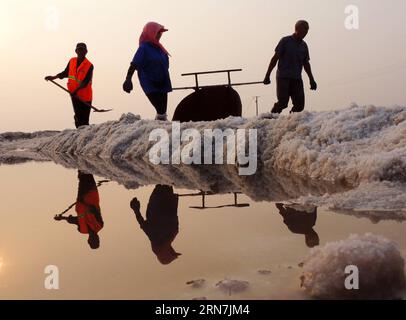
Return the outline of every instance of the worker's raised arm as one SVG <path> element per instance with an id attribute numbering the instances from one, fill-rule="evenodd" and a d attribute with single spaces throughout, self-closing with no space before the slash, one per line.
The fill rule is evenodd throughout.
<path id="1" fill-rule="evenodd" d="M 60 79 L 68 78 L 69 74 L 69 62 L 68 64 L 64 71 L 54 76 L 47 76 L 46 75 L 45 80 L 49 81 L 53 80 Z"/>
<path id="2" fill-rule="evenodd" d="M 54 220 L 59 221 L 66 221 L 70 224 L 73 224 L 78 225 L 78 218 L 71 215 L 69 217 L 65 217 L 62 215 L 56 215 L 54 218 Z"/>
<path id="3" fill-rule="evenodd" d="M 131 63 L 127 73 L 126 79 L 128 80 L 132 80 L 133 74 L 135 73 L 136 69 L 136 68 L 135 64 Z"/>
<path id="4" fill-rule="evenodd" d="M 126 79 L 124 83 L 123 84 L 123 90 L 128 93 L 132 93 L 131 92 L 133 89 L 132 79 L 133 75 L 136 70 L 136 68 L 135 64 L 131 63 L 127 73 Z"/>
<path id="5" fill-rule="evenodd" d="M 140 211 L 140 203 L 137 198 L 133 198 L 130 204 L 131 209 L 133 210 L 137 220 L 142 229 L 145 224 L 145 220 L 142 215 Z"/>
<path id="6" fill-rule="evenodd" d="M 144 63 L 145 59 L 145 48 L 142 46 L 140 46 L 137 51 L 131 63 L 127 73 L 126 79 L 123 85 L 123 90 L 128 93 L 130 93 L 133 89 L 132 78 L 134 73 L 138 68 L 138 67 Z"/>
<path id="7" fill-rule="evenodd" d="M 280 57 L 280 54 L 277 50 L 271 60 L 267 71 L 264 80 L 264 84 L 268 85 L 269 84 L 271 83 L 270 77 L 273 70 L 276 66 Z"/>
<path id="8" fill-rule="evenodd" d="M 306 61 L 303 66 L 305 71 L 307 74 L 309 78 L 310 82 L 310 89 L 313 90 L 317 90 L 317 83 L 316 83 L 313 75 L 312 72 L 311 66 L 309 61 Z"/>
<path id="9" fill-rule="evenodd" d="M 263 83 L 267 85 L 271 83 L 270 77 L 273 70 L 276 66 L 278 62 L 284 55 L 287 49 L 287 39 L 286 37 L 281 39 L 275 49 L 275 53 L 271 60 Z"/>
<path id="10" fill-rule="evenodd" d="M 83 88 L 85 87 L 92 81 L 93 77 L 94 70 L 94 66 L 92 65 L 89 69 L 87 74 L 86 75 L 85 79 L 81 82 L 80 87 Z"/>
<path id="11" fill-rule="evenodd" d="M 75 217 L 71 215 L 68 217 L 67 217 L 66 221 L 70 224 L 79 225 L 78 217 Z"/>

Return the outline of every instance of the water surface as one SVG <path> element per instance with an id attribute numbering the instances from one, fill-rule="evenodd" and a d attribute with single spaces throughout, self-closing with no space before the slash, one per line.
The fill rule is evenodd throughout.
<path id="1" fill-rule="evenodd" d="M 156 185 L 152 185 L 130 190 L 113 181 L 103 183 L 98 188 L 101 213 L 105 225 L 99 233 L 100 248 L 92 251 L 87 241 L 88 236 L 78 232 L 77 226 L 63 221 L 55 221 L 54 216 L 64 210 L 77 200 L 79 182 L 77 170 L 63 168 L 50 162 L 42 163 L 31 163 L 9 166 L 0 166 L 0 189 L 1 193 L 0 216 L 0 299 L 189 299 L 205 297 L 209 299 L 306 299 L 300 287 L 301 269 L 298 265 L 310 250 L 308 245 L 314 245 L 318 236 L 321 246 L 327 242 L 344 239 L 354 233 L 362 234 L 370 232 L 382 235 L 398 243 L 403 255 L 406 256 L 406 223 L 391 221 L 375 223 L 368 219 L 335 213 L 323 208 L 317 208 L 317 214 L 310 208 L 304 208 L 309 212 L 286 211 L 272 202 L 255 202 L 243 194 L 206 195 L 204 206 L 221 208 L 202 208 L 202 199 L 199 190 L 189 190 L 167 187 L 162 195 L 154 198 L 151 211 L 160 210 L 167 205 L 172 214 L 169 218 L 162 213 L 172 230 L 161 231 L 173 238 L 172 247 L 181 255 L 169 264 L 162 264 L 153 250 L 150 240 L 141 228 L 129 203 L 136 197 L 141 205 L 141 214 L 145 219 L 147 206 Z M 49 291 L 44 286 L 45 275 L 44 270 L 49 264 L 59 267 L 60 289 Z M 215 284 L 224 279 L 234 279 L 249 282 L 248 289 L 238 293 L 221 291 Z M 179 230 L 177 234 L 173 200 L 179 194 L 177 212 Z M 194 288 L 186 282 L 200 279 L 206 280 L 200 288 Z M 76 216 L 75 207 L 64 216 Z M 96 182 L 105 180 L 105 177 L 93 176 Z M 238 206 L 234 206 L 236 196 Z"/>

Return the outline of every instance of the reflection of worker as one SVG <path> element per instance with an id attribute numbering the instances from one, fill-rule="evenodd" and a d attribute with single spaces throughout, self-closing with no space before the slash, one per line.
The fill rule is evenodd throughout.
<path id="1" fill-rule="evenodd" d="M 147 235 L 151 243 L 152 250 L 162 264 L 168 264 L 174 261 L 181 254 L 176 252 L 172 246 L 172 243 L 178 234 L 179 228 L 178 213 L 177 215 L 178 205 L 178 195 L 174 194 L 172 187 L 163 185 L 157 185 L 151 195 L 147 208 L 146 215 L 146 219 L 144 219 L 140 212 L 140 203 L 136 197 L 132 200 L 130 205 L 134 212 L 141 228 Z"/>
<path id="2" fill-rule="evenodd" d="M 51 80 L 68 78 L 68 88 L 71 94 L 75 116 L 74 117 L 76 129 L 77 128 L 84 125 L 89 125 L 90 106 L 86 104 L 92 104 L 92 89 L 93 65 L 86 57 L 88 51 L 85 43 L 78 43 L 76 49 L 77 57 L 72 58 L 64 71 L 55 76 L 48 76 L 45 78 L 47 81 Z"/>
<path id="3" fill-rule="evenodd" d="M 133 89 L 132 77 L 136 69 L 141 87 L 155 109 L 157 113 L 156 120 L 167 120 L 167 108 L 168 92 L 172 92 L 172 87 L 169 72 L 169 55 L 167 51 L 160 42 L 160 40 L 164 32 L 169 31 L 163 26 L 154 22 L 148 22 L 145 26 L 139 40 L 139 47 L 129 68 L 126 79 L 123 85 L 123 90 L 129 94 Z"/>
<path id="4" fill-rule="evenodd" d="M 276 206 L 278 208 L 279 212 L 284 219 L 284 222 L 292 233 L 299 234 L 305 234 L 305 239 L 306 245 L 310 248 L 318 246 L 320 242 L 319 237 L 315 230 L 312 228 L 315 226 L 317 218 L 317 207 L 313 206 L 310 207 L 305 210 L 307 208 L 298 208 L 298 206 L 290 206 L 277 203 Z"/>
<path id="5" fill-rule="evenodd" d="M 71 224 L 77 225 L 79 233 L 88 234 L 88 243 L 91 249 L 98 249 L 100 245 L 100 241 L 98 233 L 103 228 L 104 224 L 101 214 L 99 203 L 99 194 L 93 175 L 84 173 L 79 171 L 78 175 L 79 183 L 77 201 L 75 206 L 75 210 L 77 214 L 77 218 L 71 215 L 68 217 L 64 217 L 60 215 L 55 217 L 56 221 L 64 220 Z"/>

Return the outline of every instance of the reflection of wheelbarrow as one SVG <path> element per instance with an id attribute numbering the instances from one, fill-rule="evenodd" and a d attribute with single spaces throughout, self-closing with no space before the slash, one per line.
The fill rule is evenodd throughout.
<path id="1" fill-rule="evenodd" d="M 230 116 L 242 116 L 242 105 L 240 95 L 231 87 L 236 86 L 259 84 L 264 82 L 231 83 L 231 72 L 235 72 L 242 71 L 242 69 L 231 69 L 229 70 L 223 70 L 182 74 L 182 76 L 194 76 L 195 78 L 196 85 L 192 87 L 186 87 L 174 88 L 174 90 L 188 90 L 192 89 L 196 91 L 183 99 L 176 108 L 172 121 L 186 122 L 191 121 L 211 121 L 226 118 Z M 211 74 L 216 74 L 219 73 L 227 73 L 228 77 L 228 83 L 224 85 L 214 85 L 200 86 L 198 80 L 198 75 Z"/>
<path id="2" fill-rule="evenodd" d="M 241 208 L 250 206 L 250 204 L 246 203 L 239 204 L 238 201 L 238 194 L 242 194 L 238 192 L 234 192 L 234 204 L 215 206 L 206 206 L 206 196 L 213 195 L 216 193 L 201 191 L 199 193 L 178 195 L 180 196 L 178 197 L 185 197 L 202 196 L 202 206 L 190 206 L 190 208 L 195 209 L 202 209 L 200 210 L 208 209 L 214 209 L 230 207 Z"/>

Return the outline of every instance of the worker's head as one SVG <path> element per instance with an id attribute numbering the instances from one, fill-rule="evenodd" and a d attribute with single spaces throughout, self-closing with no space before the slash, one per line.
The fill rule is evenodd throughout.
<path id="1" fill-rule="evenodd" d="M 162 36 L 164 32 L 169 31 L 166 29 L 161 29 L 161 31 L 160 29 L 156 35 L 156 38 L 158 41 L 161 40 Z"/>
<path id="2" fill-rule="evenodd" d="M 81 59 L 85 58 L 88 52 L 87 49 L 87 45 L 84 43 L 78 43 L 76 47 L 75 53 L 76 52 L 78 58 Z"/>
<path id="3" fill-rule="evenodd" d="M 169 264 L 178 258 L 181 254 L 181 253 L 176 252 L 170 243 L 166 243 L 159 245 L 152 243 L 152 250 L 155 254 L 156 255 L 159 262 L 164 265 L 168 265 Z"/>
<path id="4" fill-rule="evenodd" d="M 147 42 L 147 41 L 155 43 L 155 42 L 159 42 L 164 32 L 169 31 L 164 26 L 158 23 L 154 22 L 148 22 L 144 27 L 143 32 L 140 38 L 140 43 L 143 42 Z"/>
<path id="5" fill-rule="evenodd" d="M 305 239 L 306 245 L 310 248 L 312 248 L 317 246 L 320 244 L 320 240 L 318 235 L 317 232 L 312 229 L 311 230 L 311 231 L 306 234 L 305 235 Z"/>
<path id="6" fill-rule="evenodd" d="M 100 246 L 100 239 L 98 235 L 96 233 L 90 232 L 89 234 L 88 243 L 91 249 L 98 249 Z"/>
<path id="7" fill-rule="evenodd" d="M 295 34 L 298 39 L 303 40 L 306 36 L 308 34 L 309 28 L 309 24 L 307 21 L 303 20 L 299 20 L 295 25 Z"/>
<path id="8" fill-rule="evenodd" d="M 164 26 L 158 23 L 154 22 L 148 22 L 144 27 L 139 39 L 139 44 L 141 45 L 144 43 L 149 42 L 154 44 L 162 49 L 165 53 L 169 55 L 169 53 L 168 52 L 160 42 L 161 37 L 164 32 L 169 31 Z"/>

